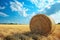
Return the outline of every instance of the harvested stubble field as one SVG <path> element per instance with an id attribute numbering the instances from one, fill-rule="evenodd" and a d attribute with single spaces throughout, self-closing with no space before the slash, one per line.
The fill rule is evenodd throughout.
<path id="1" fill-rule="evenodd" d="M 58 24 L 57 24 L 55 29 L 53 33 L 52 34 L 47 36 L 43 36 L 39 34 L 29 33 L 31 32 L 30 29 L 29 25 L 2 25 L 1 23 L 0 28 L 0 40 L 60 40 L 60 25 Z"/>

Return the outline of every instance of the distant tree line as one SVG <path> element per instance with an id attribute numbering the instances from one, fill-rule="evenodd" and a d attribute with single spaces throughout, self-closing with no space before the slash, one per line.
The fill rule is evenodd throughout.
<path id="1" fill-rule="evenodd" d="M 59 22 L 58 24 L 60 24 Z"/>
<path id="2" fill-rule="evenodd" d="M 0 23 L 1 24 L 19 24 L 17 23 Z"/>

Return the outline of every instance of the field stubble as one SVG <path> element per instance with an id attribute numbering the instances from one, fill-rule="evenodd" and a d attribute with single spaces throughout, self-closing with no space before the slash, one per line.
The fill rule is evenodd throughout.
<path id="1" fill-rule="evenodd" d="M 29 25 L 0 25 L 0 40 L 60 40 L 60 25 L 56 25 L 56 27 L 53 33 L 52 34 L 47 36 L 48 37 L 44 36 L 40 35 L 41 34 L 34 34 L 29 32 L 31 32 L 30 29 Z"/>

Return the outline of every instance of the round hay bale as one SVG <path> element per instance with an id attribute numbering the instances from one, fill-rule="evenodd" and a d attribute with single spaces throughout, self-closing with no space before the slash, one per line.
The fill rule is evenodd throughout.
<path id="1" fill-rule="evenodd" d="M 55 24 L 56 23 L 52 22 L 52 21 L 49 17 L 43 14 L 38 14 L 33 17 L 32 18 L 30 22 L 30 26 L 31 32 L 36 33 L 38 33 L 42 35 L 45 35 L 50 33 L 53 28 L 54 30 Z"/>
<path id="2" fill-rule="evenodd" d="M 52 28 L 51 29 L 50 33 L 53 33 L 55 31 L 56 25 L 53 19 L 51 19 L 53 18 L 48 16 L 52 24 L 51 25 Z"/>

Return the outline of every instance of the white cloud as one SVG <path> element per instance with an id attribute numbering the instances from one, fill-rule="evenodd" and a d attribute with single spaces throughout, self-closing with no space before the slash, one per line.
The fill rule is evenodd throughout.
<path id="1" fill-rule="evenodd" d="M 34 12 L 31 14 L 31 18 L 32 17 L 37 14 Z"/>
<path id="2" fill-rule="evenodd" d="M 0 6 L 0 9 L 5 9 L 5 6 L 1 7 L 3 6 Z"/>
<path id="3" fill-rule="evenodd" d="M 60 0 L 55 1 L 59 3 L 60 3 Z"/>
<path id="4" fill-rule="evenodd" d="M 54 14 L 50 15 L 50 17 L 52 17 L 55 21 L 56 25 L 58 23 L 60 23 L 60 11 L 59 11 Z"/>
<path id="5" fill-rule="evenodd" d="M 55 1 L 53 0 L 30 0 L 30 2 L 36 6 L 36 7 L 40 9 L 38 10 L 39 12 L 43 11 L 45 11 L 45 8 L 50 9 L 52 4 L 53 6 L 55 3 L 59 3 L 60 1 L 60 0 Z M 39 11 L 39 10 L 40 10 L 41 11 Z"/>
<path id="6" fill-rule="evenodd" d="M 27 13 L 28 9 L 23 7 L 24 3 L 25 2 L 21 3 L 20 2 L 16 0 L 15 2 L 10 2 L 10 6 L 12 10 L 13 11 L 17 11 L 20 16 L 23 15 L 25 17 L 27 17 Z"/>
<path id="7" fill-rule="evenodd" d="M 50 1 L 50 0 L 49 1 L 45 0 L 31 0 L 29 1 L 33 4 L 36 4 L 34 5 L 40 9 L 41 8 L 43 8 L 47 5 L 49 5 Z M 47 3 L 48 1 L 49 3 Z M 46 3 L 46 1 L 47 1 L 47 2 Z"/>
<path id="8" fill-rule="evenodd" d="M 33 14 L 28 14 L 28 17 L 31 18 L 35 15 L 37 14 L 34 12 L 31 13 Z"/>
<path id="9" fill-rule="evenodd" d="M 51 3 L 50 4 L 54 2 L 54 0 L 46 0 L 49 2 L 47 3 Z"/>
<path id="10" fill-rule="evenodd" d="M 0 12 L 0 16 L 6 17 L 10 15 L 5 14 L 7 13 Z"/>

